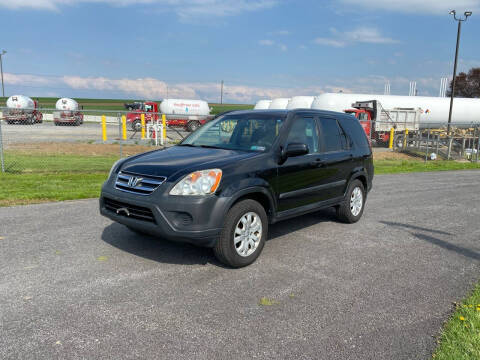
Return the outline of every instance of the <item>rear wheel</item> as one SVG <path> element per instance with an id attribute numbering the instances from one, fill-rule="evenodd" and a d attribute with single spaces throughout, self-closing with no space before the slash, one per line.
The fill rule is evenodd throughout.
<path id="1" fill-rule="evenodd" d="M 133 131 L 140 131 L 142 127 L 141 122 L 139 119 L 137 119 L 132 122 L 131 127 Z"/>
<path id="2" fill-rule="evenodd" d="M 350 183 L 348 188 L 346 196 L 342 204 L 337 207 L 337 216 L 339 220 L 345 223 L 354 223 L 360 220 L 362 216 L 364 210 L 365 198 L 365 190 L 363 184 L 360 180 L 355 180 Z"/>
<path id="3" fill-rule="evenodd" d="M 226 216 L 223 230 L 220 235 L 214 248 L 215 255 L 219 261 L 229 266 L 237 268 L 246 266 L 252 264 L 258 257 L 263 249 L 266 239 L 268 231 L 268 219 L 265 210 L 262 205 L 255 201 L 248 199 L 235 204 L 229 211 Z"/>
<path id="4" fill-rule="evenodd" d="M 187 130 L 191 132 L 193 132 L 197 130 L 201 125 L 198 121 L 190 121 L 187 125 Z"/>

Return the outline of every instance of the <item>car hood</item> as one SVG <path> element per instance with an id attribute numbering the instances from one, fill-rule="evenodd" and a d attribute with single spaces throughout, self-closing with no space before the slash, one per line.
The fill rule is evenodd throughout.
<path id="1" fill-rule="evenodd" d="M 175 146 L 168 149 L 150 152 L 127 160 L 121 167 L 121 170 L 144 175 L 169 177 L 177 173 L 182 174 L 204 169 L 213 168 L 219 168 L 223 169 L 226 165 L 232 164 L 238 161 L 259 155 L 261 153 L 219 149 L 181 146 Z"/>

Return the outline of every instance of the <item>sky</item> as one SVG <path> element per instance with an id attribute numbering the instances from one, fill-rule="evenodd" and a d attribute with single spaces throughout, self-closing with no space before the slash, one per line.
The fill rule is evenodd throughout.
<path id="1" fill-rule="evenodd" d="M 6 95 L 19 94 L 34 96 L 138 99 L 191 98 L 220 102 L 220 82 L 224 80 L 224 103 L 253 103 L 259 99 L 338 92 L 383 93 L 385 84 L 389 80 L 392 94 L 408 95 L 410 82 L 416 80 L 418 95 L 438 96 L 441 77 L 452 77 L 457 25 L 449 11 L 456 8 L 458 15 L 469 9 L 474 14 L 463 23 L 459 60 L 459 71 L 467 71 L 472 67 L 480 67 L 480 48 L 477 43 L 480 32 L 480 0 L 422 0 L 265 0 L 0 0 L 0 48 L 8 52 L 2 57 Z"/>

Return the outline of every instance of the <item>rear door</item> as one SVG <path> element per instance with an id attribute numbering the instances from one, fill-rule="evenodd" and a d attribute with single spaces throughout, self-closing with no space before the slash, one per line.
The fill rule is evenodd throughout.
<path id="1" fill-rule="evenodd" d="M 329 199 L 333 199 L 341 197 L 345 192 L 347 180 L 350 174 L 353 162 L 352 145 L 351 140 L 338 121 L 332 117 L 320 117 L 318 121 L 320 136 L 320 156 L 323 166 L 328 177 L 325 190 Z"/>

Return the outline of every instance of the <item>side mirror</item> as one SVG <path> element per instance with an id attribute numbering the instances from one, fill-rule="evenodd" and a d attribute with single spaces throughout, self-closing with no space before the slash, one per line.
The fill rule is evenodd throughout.
<path id="1" fill-rule="evenodd" d="M 302 143 L 289 143 L 287 146 L 285 153 L 286 157 L 294 157 L 304 155 L 309 153 L 309 149 L 307 145 Z"/>

